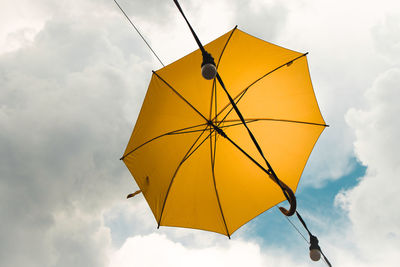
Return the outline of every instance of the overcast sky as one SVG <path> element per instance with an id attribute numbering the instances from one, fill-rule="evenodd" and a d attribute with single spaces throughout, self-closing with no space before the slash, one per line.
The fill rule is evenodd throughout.
<path id="1" fill-rule="evenodd" d="M 224 236 L 202 231 L 162 227 L 157 231 L 155 221 L 142 195 L 126 201 L 125 196 L 135 190 L 137 186 L 123 163 L 118 160 L 124 151 L 140 109 L 152 72 L 162 67 L 129 24 L 112 0 L 53 1 L 47 0 L 1 0 L 0 27 L 0 266 L 73 266 L 78 267 L 175 266 L 324 266 L 324 262 L 312 263 L 308 257 L 308 245 L 274 208 L 242 228 L 229 240 Z M 323 116 L 330 127 L 324 131 L 315 148 L 304 172 L 297 193 L 301 210 L 319 238 L 322 247 L 334 266 L 398 266 L 398 252 L 400 248 L 400 169 L 399 144 L 400 126 L 398 118 L 400 111 L 400 3 L 396 0 L 330 0 L 200 1 L 180 0 L 181 4 L 203 42 L 208 43 L 238 25 L 240 29 L 263 39 L 300 52 L 307 52 L 314 88 Z M 154 1 L 119 0 L 121 5 L 146 37 L 165 65 L 172 62 L 197 48 L 173 1 Z"/>

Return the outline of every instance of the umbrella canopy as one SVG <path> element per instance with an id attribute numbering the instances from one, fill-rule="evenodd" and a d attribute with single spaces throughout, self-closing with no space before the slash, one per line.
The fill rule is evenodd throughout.
<path id="1" fill-rule="evenodd" d="M 285 199 L 280 188 L 258 165 L 268 169 L 219 83 L 215 79 L 207 80 L 202 77 L 200 67 L 203 57 L 199 49 L 175 62 L 153 73 L 147 93 L 133 132 L 122 159 L 132 174 L 150 207 L 159 226 L 171 226 L 193 228 L 216 232 L 229 236 L 247 222 Z M 219 76 L 223 78 L 225 86 L 243 115 L 244 119 L 261 146 L 268 161 L 281 181 L 295 191 L 308 158 L 319 136 L 326 126 L 315 97 L 309 73 L 306 55 L 263 41 L 236 28 L 203 47 L 214 56 Z"/>

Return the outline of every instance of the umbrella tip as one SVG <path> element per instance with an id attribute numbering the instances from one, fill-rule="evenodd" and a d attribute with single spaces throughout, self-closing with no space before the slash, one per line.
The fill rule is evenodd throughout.
<path id="1" fill-rule="evenodd" d="M 133 197 L 138 194 L 142 192 L 141 190 L 138 190 L 133 193 L 129 194 L 128 194 L 126 198 L 128 199 Z"/>

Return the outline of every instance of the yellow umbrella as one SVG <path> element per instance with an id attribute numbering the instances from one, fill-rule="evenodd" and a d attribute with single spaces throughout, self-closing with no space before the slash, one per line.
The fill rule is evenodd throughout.
<path id="1" fill-rule="evenodd" d="M 218 74 L 217 78 L 208 80 L 203 78 L 199 69 L 203 58 L 202 51 L 198 50 L 153 73 L 147 93 L 133 132 L 122 159 L 132 174 L 150 207 L 159 226 L 173 226 L 200 229 L 215 232 L 229 236 L 247 222 L 285 199 L 281 189 L 285 191 L 294 206 L 295 199 L 291 192 L 296 190 L 302 172 L 315 143 L 326 126 L 315 97 L 309 73 L 306 54 L 284 48 L 259 39 L 236 28 L 204 46 L 205 50 L 214 56 Z M 235 103 L 253 136 L 249 134 L 224 90 L 226 89 Z M 259 143 L 254 145 L 254 135 Z M 293 214 L 295 206 L 288 213 Z M 263 155 L 259 153 L 262 147 Z"/>

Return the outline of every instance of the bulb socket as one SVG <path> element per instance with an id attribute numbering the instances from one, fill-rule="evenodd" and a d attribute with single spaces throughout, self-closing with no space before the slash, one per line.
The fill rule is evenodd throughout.
<path id="1" fill-rule="evenodd" d="M 203 52 L 203 61 L 201 65 L 201 71 L 202 75 L 205 79 L 210 80 L 214 79 L 216 77 L 217 71 L 215 63 L 213 57 L 207 52 Z"/>

